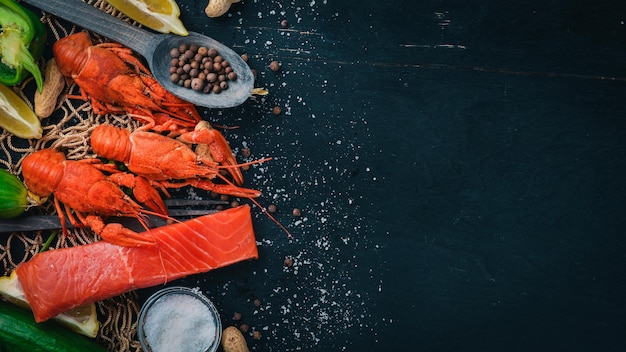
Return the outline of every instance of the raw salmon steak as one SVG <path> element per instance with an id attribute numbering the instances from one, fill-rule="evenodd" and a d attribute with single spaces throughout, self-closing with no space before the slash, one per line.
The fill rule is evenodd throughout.
<path id="1" fill-rule="evenodd" d="M 116 296 L 128 291 L 158 285 L 193 274 L 202 273 L 248 259 L 258 259 L 258 252 L 253 231 L 249 205 L 243 205 L 238 207 L 195 218 L 184 222 L 153 229 L 148 232 L 156 241 L 156 245 L 143 247 L 122 247 L 101 241 L 86 245 L 47 251 L 36 255 L 30 261 L 20 264 L 15 270 L 20 284 L 37 322 L 41 322 L 72 308 Z"/>

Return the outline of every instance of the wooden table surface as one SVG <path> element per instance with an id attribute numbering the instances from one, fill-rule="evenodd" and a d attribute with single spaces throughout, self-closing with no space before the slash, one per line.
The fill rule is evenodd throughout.
<path id="1" fill-rule="evenodd" d="M 192 30 L 199 30 L 250 56 L 250 66 L 259 72 L 257 85 L 268 88 L 271 95 L 212 115 L 220 123 L 237 123 L 241 128 L 224 133 L 234 146 L 248 145 L 255 157 L 270 156 L 276 158 L 247 176 L 250 184 L 266 192 L 262 201 L 277 203 L 280 218 L 297 238 L 293 243 L 269 220 L 259 213 L 255 218 L 261 259 L 198 278 L 181 281 L 208 290 L 227 320 L 235 310 L 264 336 L 250 345 L 258 351 L 356 351 L 391 350 L 446 351 L 621 350 L 624 346 L 626 241 L 624 216 L 626 153 L 626 4 L 618 1 L 334 1 L 330 0 L 246 1 L 233 5 L 229 15 L 214 21 L 203 18 L 204 1 L 182 5 L 183 19 Z M 292 256 L 296 262 L 290 271 L 282 267 L 284 256 Z M 281 72 L 272 72 L 267 67 L 273 59 L 282 63 Z M 296 206 L 304 215 L 296 219 L 289 213 Z M 275 104 L 283 108 L 280 117 L 270 113 Z M 290 25 L 284 30 L 279 23 L 285 18 Z M 257 297 L 263 303 L 259 309 L 252 304 Z"/>
<path id="2" fill-rule="evenodd" d="M 273 157 L 271 161 L 246 172 L 246 185 L 263 191 L 262 205 L 277 204 L 276 217 L 294 234 L 293 241 L 257 208 L 253 209 L 260 259 L 168 283 L 201 288 L 220 310 L 224 326 L 246 323 L 263 334 L 260 340 L 248 339 L 252 351 L 619 351 L 625 346 L 626 245 L 624 212 L 626 160 L 626 2 L 606 0 L 586 1 L 459 1 L 245 0 L 232 6 L 228 15 L 213 20 L 204 16 L 204 1 L 178 1 L 186 28 L 209 35 L 250 58 L 249 65 L 258 72 L 257 85 L 271 92 L 232 109 L 202 110 L 203 116 L 217 124 L 240 127 L 222 131 L 237 153 L 248 146 L 252 158 Z M 275 59 L 283 66 L 275 73 L 268 66 Z M 160 287 L 140 290 L 142 300 Z M 284 257 L 293 258 L 293 267 L 285 268 Z M 242 314 L 240 322 L 231 319 L 236 311 Z M 301 210 L 301 217 L 292 216 L 293 207 Z M 283 111 L 277 116 L 271 112 L 276 105 Z"/>

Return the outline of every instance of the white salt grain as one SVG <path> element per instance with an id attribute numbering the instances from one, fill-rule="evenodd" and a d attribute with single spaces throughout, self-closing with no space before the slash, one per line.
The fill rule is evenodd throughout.
<path id="1" fill-rule="evenodd" d="M 146 340 L 153 352 L 164 351 L 172 352 L 177 351 L 206 351 L 216 339 L 216 323 L 209 308 L 199 300 L 187 294 L 174 294 L 165 296 L 156 301 L 148 312 L 143 327 Z"/>

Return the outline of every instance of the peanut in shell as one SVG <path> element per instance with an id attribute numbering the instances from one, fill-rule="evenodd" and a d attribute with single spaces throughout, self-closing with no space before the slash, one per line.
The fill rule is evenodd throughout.
<path id="1" fill-rule="evenodd" d="M 62 92 L 65 86 L 65 79 L 57 67 L 55 59 L 51 59 L 46 65 L 45 70 L 43 87 L 41 93 L 38 91 L 35 92 L 34 101 L 34 110 L 36 115 L 40 118 L 47 118 L 56 110 L 58 99 Z"/>
<path id="2" fill-rule="evenodd" d="M 223 330 L 221 342 L 224 352 L 249 352 L 248 346 L 247 346 L 245 338 L 238 328 L 234 326 L 230 326 Z"/>

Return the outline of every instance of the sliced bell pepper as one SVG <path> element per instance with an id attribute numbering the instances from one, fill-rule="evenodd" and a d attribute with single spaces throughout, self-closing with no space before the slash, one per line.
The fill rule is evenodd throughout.
<path id="1" fill-rule="evenodd" d="M 46 40 L 47 34 L 46 28 L 36 15 L 13 0 L 0 0 L 0 83 L 8 85 L 15 85 L 21 82 L 26 76 L 30 72 L 35 79 L 39 91 L 42 90 L 43 81 L 41 72 L 36 62 L 42 55 Z"/>

